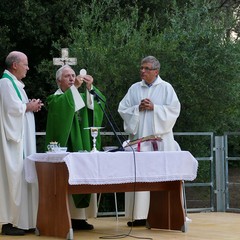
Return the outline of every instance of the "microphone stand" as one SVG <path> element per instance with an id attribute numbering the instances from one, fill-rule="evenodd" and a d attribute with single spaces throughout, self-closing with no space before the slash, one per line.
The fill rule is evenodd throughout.
<path id="1" fill-rule="evenodd" d="M 117 134 L 115 129 L 111 121 L 106 112 L 101 104 L 101 100 L 100 102 L 101 99 L 105 104 L 106 102 L 96 94 L 93 94 L 95 99 L 97 100 L 97 102 L 104 114 L 107 119 L 107 120 L 111 127 L 114 134 L 118 141 L 120 145 L 120 147 L 116 149 L 109 150 L 108 152 L 124 151 L 125 151 L 125 150 L 122 145 L 122 143 L 118 135 Z"/>

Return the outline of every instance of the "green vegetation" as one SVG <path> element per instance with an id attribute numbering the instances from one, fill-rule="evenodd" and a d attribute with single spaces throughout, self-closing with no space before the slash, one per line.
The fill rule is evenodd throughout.
<path id="1" fill-rule="evenodd" d="M 240 63 L 239 59 L 240 47 L 238 40 L 232 40 L 230 34 L 233 29 L 238 33 L 238 5 L 233 1 L 209 1 L 205 0 L 201 1 L 194 0 L 184 1 L 150 1 L 146 3 L 142 1 L 118 1 L 114 0 L 92 1 L 67 0 L 59 1 L 35 1 L 21 0 L 17 2 L 11 2 L 4 0 L 0 4 L 1 9 L 6 9 L 1 12 L 0 38 L 1 70 L 4 69 L 4 59 L 8 52 L 15 49 L 25 52 L 29 57 L 30 70 L 28 76 L 24 81 L 30 98 L 38 97 L 45 101 L 46 97 L 55 91 L 56 87 L 54 78 L 57 67 L 52 65 L 52 58 L 60 56 L 60 49 L 67 46 L 70 51 L 70 56 L 78 58 L 78 65 L 74 67 L 77 73 L 82 68 L 86 68 L 89 74 L 93 74 L 97 87 L 107 96 L 109 108 L 118 125 L 122 130 L 122 121 L 117 112 L 118 103 L 124 95 L 131 84 L 139 80 L 139 66 L 141 58 L 147 55 L 154 55 L 161 61 L 161 77 L 173 85 L 178 95 L 182 105 L 182 111 L 174 130 L 179 132 L 194 131 L 211 131 L 221 135 L 225 131 L 238 131 L 240 125 L 239 94 L 239 77 Z M 36 114 L 37 131 L 45 131 L 46 111 Z M 111 130 L 106 121 L 106 130 Z"/>

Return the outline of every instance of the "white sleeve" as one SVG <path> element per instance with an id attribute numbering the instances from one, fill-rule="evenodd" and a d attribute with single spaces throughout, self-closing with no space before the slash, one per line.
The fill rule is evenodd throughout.
<path id="1" fill-rule="evenodd" d="M 86 89 L 86 95 L 87 103 L 87 107 L 92 110 L 94 110 L 94 96 L 88 92 L 90 91 Z M 90 90 L 94 89 L 93 88 L 93 87 L 92 85 Z"/>
<path id="2" fill-rule="evenodd" d="M 136 134 L 138 130 L 139 120 L 139 105 L 132 105 L 131 96 L 133 95 L 129 92 L 132 90 L 130 90 L 121 101 L 119 104 L 118 111 L 124 122 L 124 129 L 126 133 L 135 135 Z"/>

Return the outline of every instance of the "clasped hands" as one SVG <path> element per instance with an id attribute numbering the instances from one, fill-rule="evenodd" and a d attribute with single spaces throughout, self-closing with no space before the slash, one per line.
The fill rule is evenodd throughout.
<path id="1" fill-rule="evenodd" d="M 44 105 L 40 99 L 30 99 L 28 103 L 27 102 L 27 107 L 26 111 L 29 111 L 36 112 L 40 111 L 42 106 Z"/>
<path id="2" fill-rule="evenodd" d="M 146 99 L 142 99 L 140 104 L 139 107 L 139 111 L 151 110 L 151 112 L 154 108 L 154 105 L 149 98 L 144 98 Z"/>

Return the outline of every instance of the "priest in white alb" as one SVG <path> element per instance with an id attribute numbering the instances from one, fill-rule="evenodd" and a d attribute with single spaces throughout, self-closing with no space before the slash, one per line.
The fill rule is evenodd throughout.
<path id="1" fill-rule="evenodd" d="M 34 112 L 40 111 L 42 104 L 39 99 L 35 99 L 29 100 L 24 89 L 25 85 L 22 81 L 29 69 L 27 56 L 23 52 L 13 51 L 6 58 L 6 68 L 0 81 L 0 168 L 0 224 L 2 224 L 2 235 L 24 235 L 26 230 L 32 229 L 36 227 L 37 212 L 38 204 L 38 187 L 37 183 L 27 183 L 24 174 L 24 160 L 27 156 L 36 152 L 35 129 Z"/>
<path id="2" fill-rule="evenodd" d="M 154 56 L 147 56 L 141 60 L 140 75 L 141 81 L 135 83 L 131 86 L 126 94 L 119 104 L 118 111 L 124 122 L 124 131 L 129 134 L 129 141 L 139 140 L 137 151 L 176 151 L 181 149 L 174 139 L 173 132 L 173 128 L 180 113 L 180 103 L 176 94 L 171 84 L 161 79 L 159 75 L 160 67 L 159 61 Z M 125 193 L 125 216 L 132 220 L 128 222 L 128 226 L 145 226 L 149 208 L 150 200 L 150 192 L 133 192 L 129 193 Z M 141 142 L 140 139 L 148 139 L 149 136 L 156 137 L 157 141 L 145 141 Z"/>

